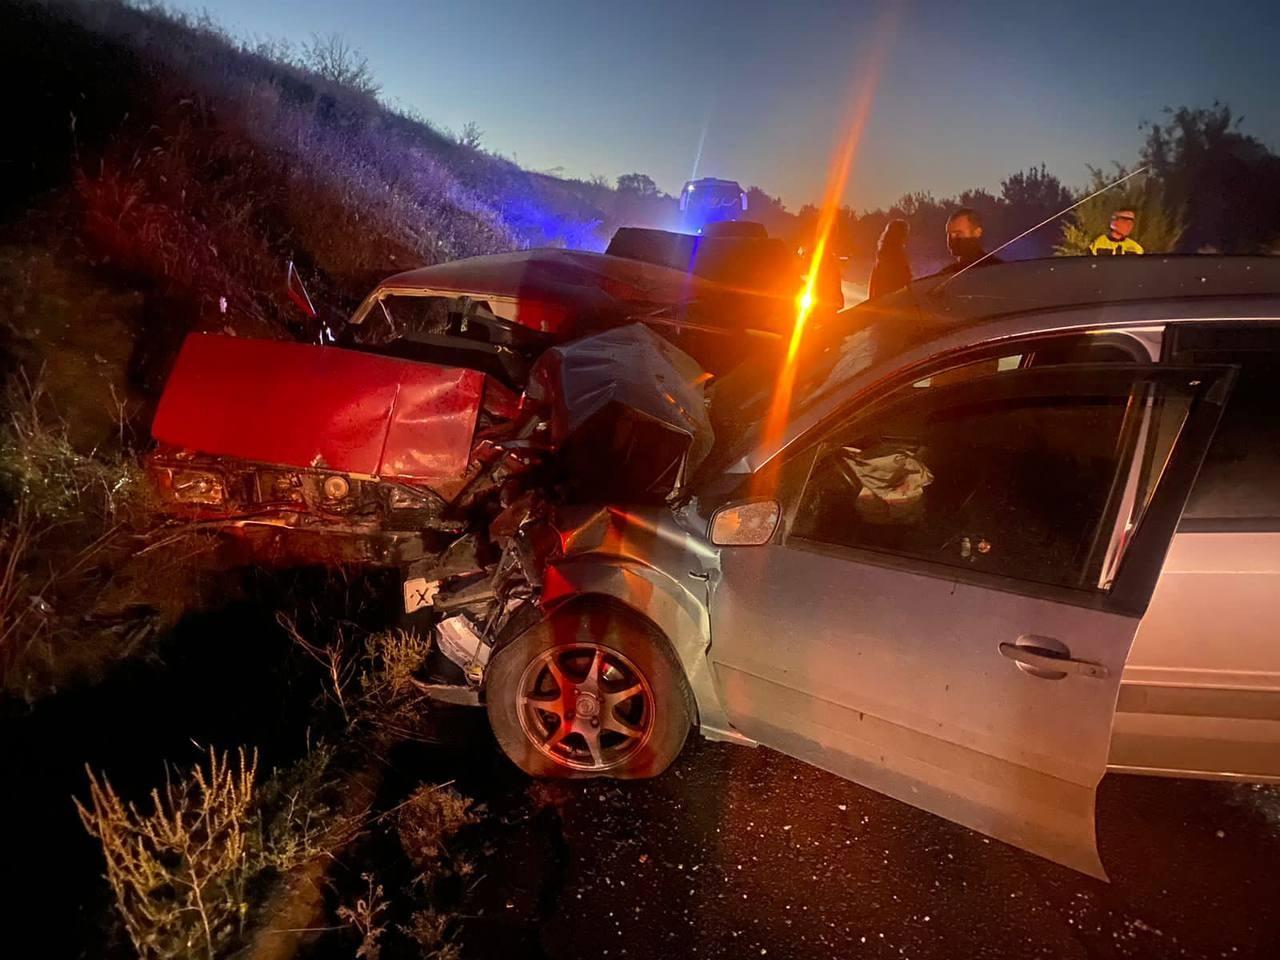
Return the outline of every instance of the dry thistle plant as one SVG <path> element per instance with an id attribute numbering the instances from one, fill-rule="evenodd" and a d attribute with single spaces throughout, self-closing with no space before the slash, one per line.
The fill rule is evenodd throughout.
<path id="1" fill-rule="evenodd" d="M 401 845 L 410 862 L 421 871 L 420 879 L 429 875 L 434 869 L 438 860 L 448 854 L 446 841 L 462 827 L 477 822 L 479 818 L 473 810 L 473 802 L 448 784 L 436 786 L 424 784 L 416 789 L 396 810 L 395 824 Z"/>
<path id="2" fill-rule="evenodd" d="M 210 749 L 208 769 L 196 764 L 188 775 L 151 792 L 152 809 L 148 813 L 122 801 L 109 782 L 89 771 L 90 805 L 76 804 L 87 831 L 101 842 L 106 860 L 106 874 L 130 939 L 142 957 L 169 958 L 200 956 L 212 959 L 241 934 L 247 913 L 246 888 L 253 873 L 246 832 L 254 796 L 257 755 L 238 750 L 236 763 Z"/>
<path id="3" fill-rule="evenodd" d="M 148 812 L 122 800 L 106 778 L 89 771 L 90 793 L 88 805 L 76 803 L 87 831 L 102 843 L 106 864 L 106 875 L 127 933 L 143 958 L 211 958 L 228 955 L 240 946 L 270 880 L 313 858 L 328 854 L 346 842 L 360 826 L 360 817 L 342 817 L 331 803 L 334 780 L 330 767 L 335 750 L 323 744 L 314 747 L 298 762 L 258 783 L 257 754 L 240 749 L 233 755 L 210 750 L 208 764 L 198 764 L 153 792 Z"/>
<path id="4" fill-rule="evenodd" d="M 373 874 L 366 873 L 361 876 L 367 885 L 366 895 L 357 899 L 353 905 L 340 905 L 337 910 L 338 917 L 353 928 L 362 937 L 355 953 L 356 960 L 378 960 L 381 950 L 380 940 L 386 930 L 385 922 L 381 916 L 388 907 L 381 884 L 376 884 Z"/>
<path id="5" fill-rule="evenodd" d="M 419 635 L 415 630 L 396 629 L 373 633 L 366 639 L 365 666 L 361 679 L 362 695 L 376 702 L 388 704 L 402 699 L 417 690 L 412 681 L 413 674 L 422 667 L 430 650 L 431 640 Z"/>
<path id="6" fill-rule="evenodd" d="M 450 915 L 431 908 L 425 908 L 414 912 L 411 916 L 409 924 L 400 926 L 401 933 L 418 945 L 423 960 L 458 960 L 461 956 L 461 946 L 447 933 L 454 918 Z"/>
<path id="7" fill-rule="evenodd" d="M 325 671 L 327 683 L 326 696 L 332 698 L 339 708 L 345 724 L 350 725 L 353 718 L 348 706 L 347 691 L 357 671 L 358 664 L 350 652 L 346 640 L 340 628 L 330 643 L 322 646 L 311 642 L 304 636 L 293 618 L 281 610 L 276 615 L 277 622 L 295 644 L 317 663 Z"/>

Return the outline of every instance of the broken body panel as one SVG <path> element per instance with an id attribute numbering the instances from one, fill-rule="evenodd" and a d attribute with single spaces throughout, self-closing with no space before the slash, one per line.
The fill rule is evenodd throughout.
<path id="1" fill-rule="evenodd" d="M 459 478 L 466 470 L 482 396 L 483 376 L 475 371 L 406 361 L 332 347 L 195 334 L 186 339 L 160 402 L 152 429 L 155 440 L 168 445 L 241 460 L 426 484 Z"/>
<path id="2" fill-rule="evenodd" d="M 993 357 L 1011 340 L 1075 331 L 1105 340 L 1121 325 L 1122 309 L 1046 312 L 1042 302 L 998 316 L 947 317 L 970 285 L 956 280 L 950 297 L 929 308 L 909 289 L 806 343 L 785 430 L 766 433 L 760 407 L 773 393 L 776 356 L 720 385 L 708 416 L 702 371 L 733 364 L 731 346 L 767 330 L 733 327 L 733 314 L 707 310 L 727 293 L 662 267 L 544 251 L 418 271 L 391 279 L 366 300 L 354 319 L 382 318 L 390 336 L 356 351 L 284 344 L 303 369 L 285 390 L 267 387 L 274 348 L 244 341 L 194 345 L 196 357 L 208 349 L 221 378 L 205 378 L 206 363 L 179 364 L 155 431 L 166 442 L 152 466 L 175 511 L 220 516 L 234 529 L 269 521 L 283 528 L 417 538 L 379 555 L 405 570 L 405 607 L 439 617 L 439 645 L 468 695 L 482 691 L 489 655 L 547 613 L 586 598 L 620 603 L 661 630 L 685 672 L 704 734 L 774 746 L 929 810 L 1097 875 L 1092 793 L 1106 766 L 1108 737 L 1126 651 L 1148 600 L 1222 397 L 1209 392 L 1222 371 L 1192 370 L 1184 424 L 1170 433 L 1176 470 L 1158 477 L 1145 517 L 1107 506 L 1098 544 L 1108 546 L 1109 577 L 1074 595 L 971 574 L 943 561 L 808 544 L 794 526 L 798 496 L 834 423 L 893 389 L 927 387 L 980 349 Z M 775 536 L 762 546 L 715 547 L 706 532 L 714 509 L 762 496 L 777 499 Z M 1077 290 L 1096 263 L 991 268 L 985 277 L 1043 272 Z M 1127 438 L 1155 436 L 1152 404 L 1123 405 Z M 1157 372 L 1146 355 L 1126 358 L 1135 390 L 1189 370 Z M 938 489 L 953 475 L 922 467 L 919 488 Z M 289 415 L 331 385 L 337 386 L 303 419 Z M 434 449 L 388 456 L 402 438 Z M 871 462 L 846 459 L 861 490 Z M 1138 475 L 1120 471 L 1115 491 L 1128 496 Z M 409 297 L 430 309 L 401 311 L 394 297 Z M 1101 272 L 1116 283 L 1125 264 L 1103 264 Z M 977 537 L 965 563 L 988 554 Z"/>

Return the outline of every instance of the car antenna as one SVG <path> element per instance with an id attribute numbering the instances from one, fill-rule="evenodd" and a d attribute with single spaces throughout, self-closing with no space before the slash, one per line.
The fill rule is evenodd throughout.
<path id="1" fill-rule="evenodd" d="M 1062 217 L 1081 205 L 1138 175 L 1150 169 L 1150 164 L 1146 164 L 1076 201 L 1061 211 L 1052 215 L 1007 241 L 949 276 L 928 292 L 930 296 L 939 296 L 948 284 L 966 272 L 1014 243 L 1053 221 Z"/>

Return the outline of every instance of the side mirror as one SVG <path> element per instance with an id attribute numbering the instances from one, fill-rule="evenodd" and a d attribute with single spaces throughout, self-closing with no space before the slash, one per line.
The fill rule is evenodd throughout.
<path id="1" fill-rule="evenodd" d="M 287 266 L 286 293 L 289 299 L 310 318 L 316 319 L 318 314 L 307 292 L 293 261 L 289 261 Z"/>
<path id="2" fill-rule="evenodd" d="M 320 318 L 317 310 L 306 289 L 293 261 L 287 263 L 286 294 L 290 301 L 296 306 L 310 319 L 319 321 L 319 330 L 315 334 L 314 342 L 320 345 L 336 343 L 336 338 L 329 322 Z"/>
<path id="3" fill-rule="evenodd" d="M 709 537 L 712 543 L 719 546 L 735 546 L 762 545 L 768 543 L 776 530 L 780 517 L 780 504 L 775 500 L 767 499 L 727 505 L 716 511 L 711 520 Z"/>

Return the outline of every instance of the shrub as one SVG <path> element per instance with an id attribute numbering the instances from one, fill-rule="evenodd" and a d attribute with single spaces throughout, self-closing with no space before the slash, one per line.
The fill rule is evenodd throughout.
<path id="1" fill-rule="evenodd" d="M 0 584 L 0 674 L 11 689 L 16 668 L 38 638 L 69 630 L 87 614 L 104 586 L 99 575 L 101 567 L 120 552 L 129 534 L 150 522 L 154 514 L 151 492 L 135 459 L 123 447 L 112 452 L 81 452 L 71 442 L 66 424 L 52 414 L 40 378 L 33 381 L 20 372 L 7 381 L 3 395 L 9 414 L 0 427 Z"/>
<path id="2" fill-rule="evenodd" d="M 361 938 L 355 953 L 356 960 L 378 960 L 381 954 L 381 939 L 386 931 L 386 924 L 382 917 L 388 906 L 381 884 L 377 884 L 373 875 L 365 872 L 362 876 L 368 890 L 351 905 L 342 904 L 337 910 L 338 918 L 348 924 Z"/>
<path id="3" fill-rule="evenodd" d="M 43 524 L 91 518 L 106 524 L 135 522 L 150 516 L 152 502 L 149 490 L 135 459 L 122 450 L 106 454 L 80 452 L 71 443 L 66 425 L 50 412 L 49 400 L 40 378 L 33 380 L 20 371 L 5 383 L 4 404 L 9 412 L 6 423 L 0 424 L 0 496 Z"/>
<path id="4" fill-rule="evenodd" d="M 142 957 L 218 957 L 241 936 L 247 912 L 246 890 L 253 873 L 247 830 L 252 807 L 257 756 L 247 759 L 242 749 L 235 764 L 210 750 L 208 771 L 197 765 L 187 775 L 151 793 L 152 810 L 145 813 L 122 801 L 109 783 L 89 770 L 90 806 L 76 804 L 87 831 L 101 842 L 107 865 L 106 876 L 129 937 Z"/>
<path id="5" fill-rule="evenodd" d="M 413 911 L 409 923 L 400 927 L 401 932 L 417 945 L 423 960 L 458 960 L 461 956 L 461 947 L 449 937 L 448 930 L 455 917 L 430 908 Z"/>
<path id="6" fill-rule="evenodd" d="M 209 752 L 207 766 L 199 764 L 151 792 L 149 810 L 123 800 L 105 777 L 89 770 L 89 804 L 75 803 L 86 830 L 101 843 L 106 863 L 106 877 L 130 940 L 143 958 L 223 957 L 242 945 L 264 882 L 345 843 L 355 833 L 356 821 L 342 818 L 330 802 L 332 749 L 321 746 L 310 751 L 299 763 L 257 784 L 257 754 Z"/>
<path id="7" fill-rule="evenodd" d="M 402 848 L 412 864 L 425 874 L 448 852 L 444 842 L 463 827 L 478 820 L 473 808 L 473 802 L 446 783 L 440 786 L 426 785 L 419 786 L 396 811 L 396 826 Z"/>

